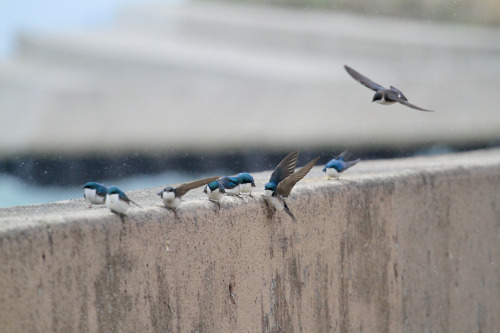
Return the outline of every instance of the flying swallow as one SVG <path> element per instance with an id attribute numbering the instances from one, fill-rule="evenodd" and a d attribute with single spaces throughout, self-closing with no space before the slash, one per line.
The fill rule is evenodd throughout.
<path id="1" fill-rule="evenodd" d="M 109 187 L 105 203 L 107 208 L 108 208 L 113 212 L 121 216 L 123 222 L 123 216 L 129 208 L 131 203 L 132 203 L 141 208 L 138 204 L 129 199 L 126 194 L 116 187 Z"/>
<path id="2" fill-rule="evenodd" d="M 344 151 L 339 155 L 335 158 L 330 160 L 325 166 L 323 170 L 329 178 L 339 178 L 341 173 L 346 170 L 361 160 L 357 159 L 352 161 L 345 161 L 344 158 L 347 151 Z"/>
<path id="3" fill-rule="evenodd" d="M 101 184 L 94 182 L 87 182 L 82 188 L 84 191 L 84 198 L 90 203 L 89 208 L 91 208 L 93 204 L 103 204 L 105 203 L 106 195 L 108 191 L 107 187 Z"/>
<path id="4" fill-rule="evenodd" d="M 162 199 L 164 204 L 165 208 L 169 209 L 173 211 L 176 218 L 177 218 L 177 210 L 182 203 L 182 197 L 189 191 L 193 189 L 207 184 L 215 180 L 220 177 L 211 177 L 185 183 L 175 188 L 171 186 L 166 187 L 161 191 L 157 193 Z"/>
<path id="5" fill-rule="evenodd" d="M 307 174 L 315 164 L 319 158 L 319 156 L 313 160 L 295 172 L 294 172 L 298 156 L 298 152 L 293 152 L 286 156 L 278 165 L 273 172 L 268 183 L 265 184 L 265 189 L 264 194 L 267 201 L 279 211 L 284 209 L 295 223 L 296 219 L 289 209 L 284 199 L 289 196 L 295 184 Z"/>
<path id="6" fill-rule="evenodd" d="M 424 109 L 417 106 L 408 102 L 408 100 L 403 94 L 400 90 L 392 86 L 388 89 L 378 84 L 346 65 L 344 65 L 346 70 L 355 80 L 359 82 L 363 85 L 375 91 L 372 102 L 376 102 L 380 104 L 388 105 L 397 102 L 417 110 L 429 112 L 433 112 L 433 110 Z"/>

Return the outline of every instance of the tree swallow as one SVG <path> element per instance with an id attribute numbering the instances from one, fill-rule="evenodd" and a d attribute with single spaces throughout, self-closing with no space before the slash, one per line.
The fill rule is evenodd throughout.
<path id="1" fill-rule="evenodd" d="M 274 206 L 277 211 L 285 209 L 286 213 L 291 217 L 295 223 L 296 219 L 289 209 L 284 199 L 284 198 L 288 197 L 295 184 L 307 174 L 315 164 L 320 157 L 316 158 L 295 172 L 294 172 L 297 161 L 298 152 L 293 152 L 286 156 L 278 165 L 273 172 L 268 183 L 265 184 L 265 189 L 264 194 L 267 201 Z"/>
<path id="2" fill-rule="evenodd" d="M 251 197 L 252 195 L 251 193 L 253 189 L 256 186 L 253 177 L 248 173 L 239 173 L 239 174 L 235 176 L 237 180 L 240 185 L 240 193 L 248 193 Z"/>
<path id="3" fill-rule="evenodd" d="M 126 194 L 116 187 L 113 186 L 108 189 L 108 193 L 106 197 L 106 207 L 110 209 L 113 212 L 121 216 L 123 222 L 123 216 L 130 206 L 130 202 L 141 208 L 138 204 L 129 199 Z"/>
<path id="4" fill-rule="evenodd" d="M 218 180 L 215 180 L 206 185 L 204 189 L 204 193 L 206 193 L 210 201 L 216 202 L 220 210 L 220 204 L 219 200 L 223 197 L 226 192 L 224 188 Z"/>
<path id="5" fill-rule="evenodd" d="M 359 82 L 363 85 L 375 91 L 372 102 L 376 102 L 380 104 L 388 105 L 397 102 L 417 110 L 429 112 L 433 112 L 433 110 L 424 109 L 410 103 L 400 90 L 392 86 L 388 89 L 374 82 L 368 78 L 359 73 L 353 69 L 346 65 L 344 65 L 346 70 L 355 80 Z"/>
<path id="6" fill-rule="evenodd" d="M 103 204 L 105 203 L 106 195 L 108 192 L 108 188 L 105 186 L 101 184 L 94 182 L 87 182 L 82 188 L 84 191 L 84 198 L 90 203 L 89 208 L 91 208 L 93 204 Z"/>
<path id="7" fill-rule="evenodd" d="M 344 158 L 347 151 L 344 151 L 339 155 L 335 158 L 330 160 L 325 166 L 323 170 L 329 178 L 339 178 L 341 173 L 346 170 L 361 160 L 357 159 L 352 161 L 345 161 Z"/>
<path id="8" fill-rule="evenodd" d="M 238 196 L 240 193 L 241 186 L 237 178 L 233 176 L 225 176 L 220 178 L 219 177 L 218 181 L 222 186 L 224 189 L 226 194 Z"/>
<path id="9" fill-rule="evenodd" d="M 220 177 L 216 176 L 185 183 L 175 188 L 168 186 L 161 191 L 157 193 L 162 199 L 164 204 L 165 208 L 169 209 L 173 211 L 176 218 L 177 218 L 177 210 L 182 203 L 182 197 L 189 191 L 193 189 L 207 184 Z"/>

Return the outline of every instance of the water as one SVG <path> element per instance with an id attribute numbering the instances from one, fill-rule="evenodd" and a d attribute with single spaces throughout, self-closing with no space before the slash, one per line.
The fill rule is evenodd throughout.
<path id="1" fill-rule="evenodd" d="M 46 186 L 34 185 L 19 178 L 8 174 L 0 174 L 0 208 L 25 205 L 40 204 L 71 199 L 83 198 L 83 191 L 80 186 Z M 185 173 L 169 172 L 153 175 L 141 175 L 116 179 L 111 179 L 99 181 L 108 186 L 116 186 L 124 191 L 128 191 L 161 186 L 192 180 L 192 175 Z M 210 175 L 202 175 L 200 178 L 212 176 Z"/>

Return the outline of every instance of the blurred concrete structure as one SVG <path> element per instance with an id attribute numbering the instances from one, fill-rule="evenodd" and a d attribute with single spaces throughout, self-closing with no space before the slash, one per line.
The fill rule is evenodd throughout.
<path id="1" fill-rule="evenodd" d="M 426 20 L 431 20 L 457 22 L 465 22 L 484 25 L 489 24 L 496 25 L 500 24 L 500 3 L 496 0 L 463 1 L 433 0 L 411 0 L 403 1 L 381 0 L 372 0 L 368 1 L 362 0 L 289 0 L 285 2 L 281 0 L 231 0 L 234 1 L 272 4 L 280 6 L 287 5 L 291 6 L 312 7 L 319 9 L 330 10 L 348 11 L 364 13 L 374 13 L 385 16 L 394 16 L 402 18 L 414 18 Z"/>
<path id="2" fill-rule="evenodd" d="M 271 149 L 319 147 L 413 147 L 420 144 L 469 142 L 487 144 L 499 139 L 500 29 L 392 19 L 380 17 L 239 5 L 188 2 L 174 5 L 144 5 L 123 10 L 116 25 L 106 30 L 73 32 L 44 35 L 34 33 L 20 37 L 18 52 L 13 61 L 0 65 L 0 150 L 4 154 L 29 153 L 94 153 L 144 151 L 210 151 L 267 147 Z M 383 85 L 393 85 L 401 89 L 411 101 L 420 106 L 438 110 L 434 113 L 423 113 L 397 105 L 386 107 L 370 103 L 373 93 L 350 78 L 342 68 L 348 64 Z"/>
<path id="3" fill-rule="evenodd" d="M 155 188 L 129 193 L 144 209 L 133 208 L 124 221 L 104 208 L 89 209 L 83 199 L 43 205 L 0 209 L 0 327 L 5 332 L 366 332 L 497 332 L 500 325 L 500 196 L 500 150 L 491 150 L 460 154 L 381 161 L 363 161 L 349 170 L 337 181 L 326 180 L 319 165 L 295 187 L 287 203 L 299 221 L 295 223 L 283 212 L 272 215 L 260 195 L 270 172 L 255 175 L 258 191 L 253 199 L 223 198 L 220 211 L 203 196 L 201 189 L 189 192 L 177 218 L 163 207 Z"/>

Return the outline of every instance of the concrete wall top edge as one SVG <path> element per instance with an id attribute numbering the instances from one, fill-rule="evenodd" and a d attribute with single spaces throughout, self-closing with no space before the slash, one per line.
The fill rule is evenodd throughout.
<path id="1" fill-rule="evenodd" d="M 296 185 L 290 196 L 290 200 L 303 191 L 311 193 L 323 187 L 340 190 L 347 190 L 354 185 L 358 188 L 368 184 L 372 185 L 377 184 L 383 186 L 386 181 L 392 181 L 396 178 L 419 174 L 433 174 L 467 170 L 476 172 L 481 169 L 496 168 L 500 167 L 500 149 L 490 149 L 461 153 L 383 160 L 362 161 L 357 165 L 344 173 L 340 180 L 327 180 L 325 176 L 321 171 L 323 166 L 315 166 L 308 175 Z M 0 233 L 7 233 L 40 226 L 44 227 L 53 224 L 82 221 L 110 221 L 119 220 L 119 217 L 101 205 L 89 210 L 88 205 L 83 198 L 38 205 L 13 207 L 0 209 Z M 130 198 L 141 205 L 142 209 L 132 206 L 127 215 L 134 219 L 145 215 L 160 214 L 166 212 L 156 194 L 166 183 L 154 188 L 126 192 Z M 260 205 L 264 203 L 262 198 L 264 185 L 268 180 L 271 171 L 253 174 L 257 185 L 254 196 L 257 200 L 240 200 L 235 198 L 225 197 L 221 202 L 223 207 L 233 207 L 250 204 Z M 179 211 L 212 210 L 215 206 L 205 198 L 201 188 L 191 191 L 183 197 L 184 201 Z M 167 212 L 168 218 L 174 219 L 174 214 Z"/>

